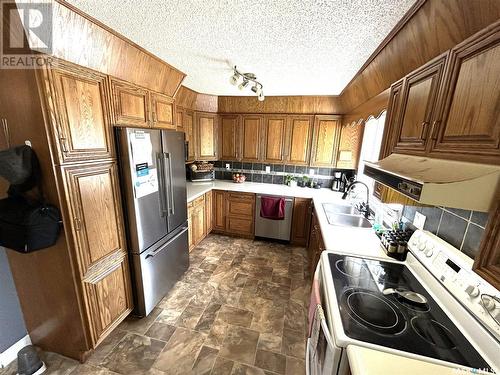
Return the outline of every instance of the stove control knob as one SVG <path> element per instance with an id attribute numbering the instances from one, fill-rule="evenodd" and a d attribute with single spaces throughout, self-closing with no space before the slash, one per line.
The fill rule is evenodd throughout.
<path id="1" fill-rule="evenodd" d="M 498 309 L 500 310 L 500 304 L 493 298 L 489 296 L 482 296 L 482 303 L 486 310 L 493 312 Z"/>
<path id="2" fill-rule="evenodd" d="M 426 257 L 432 257 L 433 253 L 433 250 L 434 249 L 430 248 L 426 250 L 425 253 Z"/>
<path id="3" fill-rule="evenodd" d="M 469 296 L 474 298 L 475 297 L 479 296 L 480 292 L 480 290 L 475 286 L 471 284 L 466 287 L 465 291 Z"/>
<path id="4" fill-rule="evenodd" d="M 418 245 L 418 249 L 421 251 L 425 250 L 426 248 L 426 242 L 422 242 Z"/>

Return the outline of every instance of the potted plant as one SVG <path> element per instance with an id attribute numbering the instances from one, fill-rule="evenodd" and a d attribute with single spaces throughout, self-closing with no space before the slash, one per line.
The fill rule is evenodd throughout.
<path id="1" fill-rule="evenodd" d="M 287 185 L 291 187 L 296 187 L 297 185 L 297 181 L 296 177 L 295 177 L 291 175 L 286 175 L 284 181 L 285 185 Z"/>
<path id="2" fill-rule="evenodd" d="M 298 186 L 303 187 L 308 187 L 310 182 L 310 178 L 309 177 L 304 175 L 301 179 L 298 184 Z"/>

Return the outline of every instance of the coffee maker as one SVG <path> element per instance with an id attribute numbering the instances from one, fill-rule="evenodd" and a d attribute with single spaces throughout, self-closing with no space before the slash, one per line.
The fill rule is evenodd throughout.
<path id="1" fill-rule="evenodd" d="M 332 184 L 332 190 L 334 191 L 341 192 L 345 192 L 346 189 L 352 181 L 355 181 L 356 177 L 356 171 L 354 170 L 338 170 L 334 172 L 334 176 Z"/>

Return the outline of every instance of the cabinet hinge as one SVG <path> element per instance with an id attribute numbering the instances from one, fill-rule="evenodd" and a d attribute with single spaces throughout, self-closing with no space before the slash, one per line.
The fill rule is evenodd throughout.
<path id="1" fill-rule="evenodd" d="M 60 137 L 60 143 L 62 151 L 66 153 L 67 151 L 68 153 L 67 141 L 68 140 L 64 137 Z"/>
<path id="2" fill-rule="evenodd" d="M 440 125 L 441 121 L 437 120 L 433 122 L 431 130 L 431 138 L 434 140 L 436 140 L 438 136 L 439 130 Z"/>
<path id="3" fill-rule="evenodd" d="M 74 220 L 75 229 L 76 231 L 80 231 L 81 229 L 81 220 L 79 218 L 75 217 Z"/>

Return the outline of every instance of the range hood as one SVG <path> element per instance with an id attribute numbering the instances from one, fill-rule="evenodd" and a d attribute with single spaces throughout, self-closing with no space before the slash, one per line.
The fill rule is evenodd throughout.
<path id="1" fill-rule="evenodd" d="M 495 195 L 500 176 L 500 166 L 447 160 L 399 154 L 393 154 L 377 162 L 371 162 L 365 161 L 364 174 L 410 198 L 422 204 L 441 206 L 487 212 Z"/>

